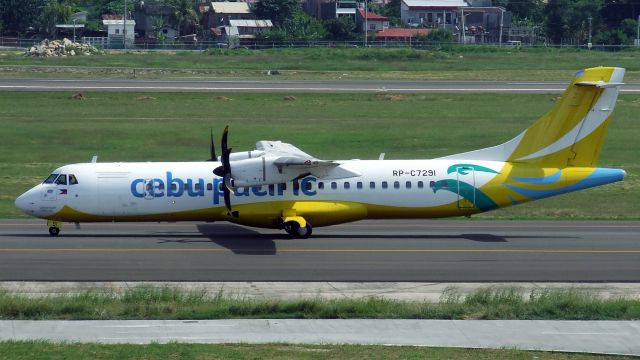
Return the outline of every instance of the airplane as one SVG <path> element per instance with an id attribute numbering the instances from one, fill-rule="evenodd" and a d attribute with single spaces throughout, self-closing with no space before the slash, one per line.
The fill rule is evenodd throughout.
<path id="1" fill-rule="evenodd" d="M 55 170 L 42 182 L 15 199 L 16 206 L 29 215 L 47 220 L 50 236 L 58 236 L 62 223 L 170 221 L 224 221 L 256 227 L 282 229 L 295 238 L 309 238 L 313 228 L 366 219 L 432 218 L 466 216 L 623 180 L 625 170 L 596 167 L 605 134 L 610 122 L 625 70 L 613 67 L 596 67 L 578 71 L 552 109 L 515 137 L 500 145 L 432 159 L 416 160 L 384 160 L 382 153 L 379 160 L 323 160 L 315 158 L 292 145 L 278 141 L 258 141 L 254 150 L 233 153 L 228 146 L 228 127 L 223 131 L 220 157 L 216 156 L 212 133 L 209 162 L 135 162 L 98 163 L 95 159 L 90 163 L 65 165 Z"/>

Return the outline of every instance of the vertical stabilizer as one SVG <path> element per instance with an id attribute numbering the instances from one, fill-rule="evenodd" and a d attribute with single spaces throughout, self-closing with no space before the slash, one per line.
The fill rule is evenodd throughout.
<path id="1" fill-rule="evenodd" d="M 545 167 L 561 168 L 568 167 L 594 167 L 598 159 L 606 131 L 609 125 L 625 70 L 621 68 L 605 67 L 597 67 L 579 71 L 551 111 L 543 116 L 527 129 L 512 140 L 497 146 L 444 157 L 444 159 L 460 159 L 506 161 Z"/>

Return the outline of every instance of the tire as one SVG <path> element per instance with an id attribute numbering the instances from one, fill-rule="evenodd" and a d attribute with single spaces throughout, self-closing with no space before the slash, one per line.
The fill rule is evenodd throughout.
<path id="1" fill-rule="evenodd" d="M 60 228 L 56 227 L 49 227 L 49 232 L 50 236 L 58 236 L 60 232 Z"/>
<path id="2" fill-rule="evenodd" d="M 298 226 L 296 236 L 299 238 L 308 238 L 310 237 L 312 233 L 312 229 L 311 225 L 307 223 L 305 227 L 302 227 Z"/>

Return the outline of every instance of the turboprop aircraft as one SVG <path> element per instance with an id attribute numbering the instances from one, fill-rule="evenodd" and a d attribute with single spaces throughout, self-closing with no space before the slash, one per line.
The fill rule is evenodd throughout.
<path id="1" fill-rule="evenodd" d="M 624 75 L 623 68 L 599 67 L 578 71 L 552 110 L 510 141 L 493 147 L 427 160 L 376 160 L 320 160 L 289 144 L 278 141 L 258 141 L 255 150 L 233 153 L 227 144 L 228 128 L 224 131 L 221 142 L 222 152 L 220 159 L 216 156 L 212 136 L 211 159 L 201 162 L 85 163 L 63 166 L 53 171 L 45 180 L 16 199 L 15 205 L 27 214 L 48 220 L 50 236 L 58 236 L 62 222 L 171 221 L 225 221 L 257 227 L 284 229 L 294 237 L 310 237 L 313 227 L 325 226 L 364 219 L 427 218 L 465 216 L 622 180 L 626 176 L 625 170 L 595 167 Z"/>

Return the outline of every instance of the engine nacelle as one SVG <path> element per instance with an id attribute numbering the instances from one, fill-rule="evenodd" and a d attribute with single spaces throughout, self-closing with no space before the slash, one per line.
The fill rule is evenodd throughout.
<path id="1" fill-rule="evenodd" d="M 283 183 L 294 179 L 299 173 L 295 171 L 289 171 L 285 168 L 280 172 L 274 162 L 276 158 L 263 156 L 258 158 L 248 158 L 231 162 L 231 177 L 233 181 L 232 185 L 235 187 L 244 187 L 265 185 Z"/>
<path id="2" fill-rule="evenodd" d="M 247 151 L 232 153 L 228 156 L 230 161 L 235 161 L 247 159 L 257 158 L 265 154 L 265 152 L 263 151 L 257 150 L 253 150 L 251 151 Z"/>

